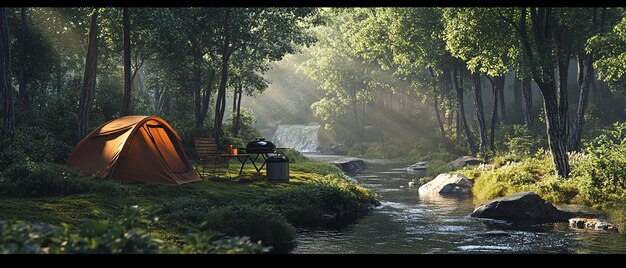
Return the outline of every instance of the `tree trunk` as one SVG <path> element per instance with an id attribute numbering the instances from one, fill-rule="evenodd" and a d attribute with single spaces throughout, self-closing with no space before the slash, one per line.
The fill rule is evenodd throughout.
<path id="1" fill-rule="evenodd" d="M 97 22 L 98 12 L 96 9 L 91 16 L 89 35 L 89 39 L 86 59 L 84 77 L 79 105 L 78 118 L 78 126 L 77 137 L 79 141 L 85 136 L 89 125 L 89 119 L 95 95 L 96 81 L 97 64 L 98 42 L 97 38 L 98 34 L 98 26 Z"/>
<path id="2" fill-rule="evenodd" d="M 589 89 L 591 84 L 594 79 L 593 58 L 593 54 L 586 54 L 583 65 L 583 52 L 581 51 L 578 56 L 579 60 L 579 69 L 578 84 L 580 90 L 576 117 L 570 135 L 570 151 L 579 151 L 581 146 L 580 142 L 582 134 L 582 128 L 584 124 L 584 116 L 588 103 Z M 593 34 L 598 28 L 597 15 L 597 9 L 594 9 L 592 31 Z"/>
<path id="3" fill-rule="evenodd" d="M 456 64 L 454 68 L 453 75 L 454 84 L 456 93 L 457 105 L 457 113 L 460 115 L 462 128 L 465 134 L 470 152 L 475 155 L 477 152 L 475 143 L 468 124 L 466 118 L 464 105 L 463 82 L 463 76 L 464 78 L 462 67 Z"/>
<path id="4" fill-rule="evenodd" d="M 439 101 L 436 93 L 437 91 L 436 89 L 433 95 L 433 102 L 434 108 L 436 115 L 437 121 L 439 125 L 440 131 L 441 137 L 442 135 L 442 140 L 445 140 L 445 130 L 443 122 L 441 118 L 439 107 Z M 436 79 L 432 68 L 430 66 L 429 68 L 430 74 L 432 79 Z M 442 83 L 442 81 L 438 81 L 439 87 Z M 439 91 L 441 92 L 443 90 L 440 86 Z M 391 102 L 391 97 L 390 100 Z"/>
<path id="5" fill-rule="evenodd" d="M 446 113 L 447 115 L 447 125 L 450 132 L 454 132 L 454 122 L 455 118 L 454 111 L 451 109 L 447 109 Z"/>
<path id="6" fill-rule="evenodd" d="M 28 108 L 30 105 L 30 101 L 26 83 L 27 83 L 26 70 L 27 51 L 28 43 L 28 36 L 27 21 L 26 16 L 27 8 L 22 6 L 21 11 L 21 42 L 20 59 L 19 82 L 19 94 L 23 105 Z"/>
<path id="7" fill-rule="evenodd" d="M 558 127 L 563 128 L 559 131 L 564 133 L 565 140 L 568 141 L 569 129 L 568 104 L 567 87 L 567 83 L 569 71 L 569 57 L 566 59 L 559 60 L 558 66 L 559 74 L 559 83 L 557 88 L 559 113 L 561 120 Z"/>
<path id="8" fill-rule="evenodd" d="M 545 92 L 549 94 L 543 94 L 544 106 L 549 147 L 551 152 L 556 173 L 563 178 L 569 178 L 570 167 L 568 161 L 568 156 L 567 154 L 565 133 L 562 132 L 562 128 L 559 126 L 561 118 L 559 112 L 557 100 L 557 96 L 548 92 Z M 556 92 L 556 86 L 552 89 Z"/>
<path id="9" fill-rule="evenodd" d="M 229 49 L 230 42 L 229 23 L 229 11 L 227 11 L 226 16 L 224 22 L 224 40 L 222 44 L 221 53 L 222 60 L 221 65 L 221 71 L 220 84 L 218 88 L 218 94 L 216 99 L 215 108 L 215 115 L 213 135 L 219 145 L 219 140 L 222 133 L 222 125 L 226 102 L 225 98 L 228 79 L 228 71 L 229 59 L 231 51 Z"/>
<path id="10" fill-rule="evenodd" d="M 583 77 L 583 81 L 580 84 L 580 92 L 579 96 L 577 112 L 575 120 L 570 135 L 570 150 L 574 151 L 578 151 L 580 148 L 580 141 L 582 134 L 582 128 L 584 124 L 584 114 L 586 110 L 588 102 L 589 90 L 592 78 L 594 79 L 592 62 L 593 60 L 591 55 L 587 55 L 587 58 L 585 63 L 586 67 L 586 73 Z"/>
<path id="11" fill-rule="evenodd" d="M 513 107 L 513 112 L 515 124 L 520 122 L 519 117 L 522 113 L 522 99 L 521 80 L 516 77 L 514 77 L 514 81 L 513 90 L 514 94 Z"/>
<path id="12" fill-rule="evenodd" d="M 524 121 L 527 127 L 530 128 L 532 127 L 534 122 L 533 123 L 532 106 L 533 108 L 532 99 L 532 79 L 529 77 L 527 77 L 522 80 L 522 105 L 524 117 Z"/>
<path id="13" fill-rule="evenodd" d="M 203 126 L 207 116 L 210 103 L 210 99 L 215 77 L 215 71 L 214 69 L 210 69 L 209 73 L 209 77 L 207 85 L 203 93 L 202 101 L 202 105 L 201 109 L 200 114 L 197 118 L 196 124 L 196 128 L 200 128 Z"/>
<path id="14" fill-rule="evenodd" d="M 460 139 L 461 135 L 461 125 L 459 113 L 457 110 L 455 113 L 455 117 L 456 125 L 455 123 L 456 133 L 456 138 L 457 140 Z"/>
<path id="15" fill-rule="evenodd" d="M 6 12 L 6 8 L 0 6 L 0 90 L 2 93 L 4 100 L 4 131 L 2 138 L 12 139 L 14 135 L 15 123 L 15 115 L 13 94 L 13 90 L 11 86 L 10 57 L 9 36 Z"/>
<path id="16" fill-rule="evenodd" d="M 124 91 L 121 115 L 124 116 L 130 115 L 131 95 L 132 86 L 131 73 L 131 56 L 130 33 L 130 25 L 129 12 L 128 7 L 123 7 L 123 46 L 124 76 Z"/>
<path id="17" fill-rule="evenodd" d="M 484 116 L 483 107 L 482 92 L 480 80 L 480 73 L 477 71 L 472 74 L 472 79 L 474 90 L 474 102 L 475 116 L 477 121 L 479 133 L 480 141 L 478 148 L 479 152 L 483 152 L 488 147 L 486 130 L 486 126 Z"/>
<path id="18" fill-rule="evenodd" d="M 499 100 L 500 113 L 501 117 L 500 119 L 503 123 L 508 121 L 508 116 L 506 110 L 504 89 L 505 85 L 505 77 L 503 74 L 502 76 L 496 77 L 496 84 L 498 92 Z"/>
<path id="19" fill-rule="evenodd" d="M 491 118 L 490 133 L 491 131 L 490 140 L 490 147 L 492 151 L 495 151 L 495 134 L 498 118 L 497 109 L 498 111 L 498 104 L 499 88 L 498 90 L 499 77 L 493 78 L 493 79 L 489 77 L 488 76 L 490 83 L 491 81 L 493 98 L 492 97 L 493 104 Z"/>
<path id="20" fill-rule="evenodd" d="M 434 102 L 433 100 L 434 109 L 436 113 L 437 120 L 439 125 L 440 133 L 443 141 L 446 137 L 445 135 L 445 131 L 444 127 L 443 122 L 440 115 L 439 104 L 437 96 L 433 96 Z"/>
<path id="21" fill-rule="evenodd" d="M 234 134 L 235 136 L 239 136 L 239 133 L 241 118 L 240 114 L 241 116 L 240 110 L 241 112 L 241 107 L 242 91 L 243 87 L 241 86 L 239 89 L 237 105 L 236 114 L 236 119 L 234 125 L 233 124 L 234 130 Z"/>
<path id="22" fill-rule="evenodd" d="M 546 122 L 546 129 L 548 137 L 548 142 L 554 163 L 554 167 L 557 175 L 565 178 L 569 177 L 570 168 L 567 153 L 567 126 L 563 127 L 561 124 L 567 122 L 567 101 L 562 99 L 567 97 L 566 91 L 559 89 L 556 83 L 554 69 L 555 65 L 561 69 L 563 60 L 557 58 L 554 62 L 552 55 L 553 51 L 552 44 L 556 41 L 554 36 L 552 30 L 554 20 L 551 8 L 543 8 L 530 7 L 530 12 L 532 23 L 530 24 L 532 28 L 533 37 L 531 46 L 531 40 L 528 36 L 526 19 L 528 8 L 521 8 L 520 24 L 516 26 L 520 35 L 524 51 L 524 55 L 527 60 L 533 78 L 539 86 L 543 98 Z"/>

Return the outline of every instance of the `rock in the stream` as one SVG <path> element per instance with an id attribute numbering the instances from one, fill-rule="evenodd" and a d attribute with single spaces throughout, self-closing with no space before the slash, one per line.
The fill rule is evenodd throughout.
<path id="1" fill-rule="evenodd" d="M 478 165 L 482 163 L 483 163 L 483 161 L 475 157 L 469 156 L 462 156 L 448 164 L 450 165 L 452 169 L 456 170 L 468 165 Z"/>
<path id="2" fill-rule="evenodd" d="M 503 220 L 516 223 L 539 223 L 566 222 L 571 217 L 571 213 L 559 210 L 550 203 L 546 201 L 534 192 L 523 192 L 495 199 L 479 205 L 470 215 L 471 217 Z"/>
<path id="3" fill-rule="evenodd" d="M 333 164 L 339 168 L 343 171 L 347 173 L 353 174 L 356 173 L 361 173 L 365 168 L 365 163 L 363 160 L 359 159 L 350 159 L 346 160 L 338 160 L 331 162 Z"/>
<path id="4" fill-rule="evenodd" d="M 581 229 L 604 230 L 617 230 L 617 228 L 610 222 L 606 219 L 602 218 L 572 218 L 568 220 L 571 227 Z"/>
<path id="5" fill-rule="evenodd" d="M 416 176 L 421 177 L 426 176 L 427 162 L 415 162 L 417 163 L 413 164 L 406 168 L 407 172 L 408 173 L 418 175 Z"/>
<path id="6" fill-rule="evenodd" d="M 472 182 L 468 178 L 461 174 L 454 174 L 442 173 L 435 178 L 431 181 L 421 186 L 418 190 L 419 195 L 430 195 L 434 194 L 447 195 L 466 195 L 472 193 Z"/>

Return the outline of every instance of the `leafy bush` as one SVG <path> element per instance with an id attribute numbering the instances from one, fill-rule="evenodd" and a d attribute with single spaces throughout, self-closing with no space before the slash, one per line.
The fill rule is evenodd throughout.
<path id="1" fill-rule="evenodd" d="M 279 211 L 284 214 L 288 221 L 298 226 L 306 226 L 317 225 L 320 221 L 320 216 L 325 213 L 335 215 L 340 220 L 348 220 L 353 219 L 361 215 L 364 206 L 371 204 L 379 204 L 376 198 L 376 194 L 367 189 L 362 187 L 355 183 L 350 181 L 343 174 L 332 174 L 315 180 L 310 183 L 284 191 L 269 192 L 267 197 L 261 203 L 273 205 Z"/>
<path id="2" fill-rule="evenodd" d="M 50 226 L 49 230 L 43 230 L 25 222 L 15 221 L 4 223 L 0 229 L 0 253 L 152 253 L 259 253 L 269 251 L 259 243 L 252 243 L 247 237 L 222 237 L 213 232 L 193 232 L 186 235 L 186 244 L 181 248 L 168 245 L 147 231 L 159 219 L 154 216 L 155 210 L 132 206 L 124 210 L 123 217 L 109 221 L 101 221 L 87 220 L 74 228 L 63 222 L 60 227 Z"/>
<path id="3" fill-rule="evenodd" d="M 264 247 L 259 240 L 257 243 L 252 243 L 249 238 L 245 236 L 241 237 L 224 237 L 224 238 L 216 233 L 209 231 L 205 232 L 193 232 L 186 235 L 185 238 L 186 243 L 183 247 L 180 253 L 193 254 L 235 254 L 258 253 L 263 253 L 268 252 L 271 247 Z"/>
<path id="4" fill-rule="evenodd" d="M 309 162 L 310 160 L 301 153 L 293 149 L 289 148 L 290 149 L 287 149 L 282 152 L 289 160 L 290 164 L 294 164 L 298 163 Z"/>
<path id="5" fill-rule="evenodd" d="M 452 169 L 448 163 L 448 162 L 444 161 L 440 159 L 434 159 L 428 162 L 426 172 L 427 176 L 431 177 L 435 177 L 440 174 L 450 172 Z"/>
<path id="6" fill-rule="evenodd" d="M 534 158 L 529 158 L 522 162 L 493 169 L 488 171 L 476 172 L 476 169 L 458 171 L 471 178 L 476 178 L 473 189 L 474 195 L 478 200 L 483 201 L 523 191 L 533 191 L 536 183 L 544 179 L 545 175 L 552 171 L 551 159 L 548 157 L 538 159 Z"/>
<path id="7" fill-rule="evenodd" d="M 544 135 L 537 135 L 542 132 L 534 130 L 532 132 L 527 126 L 519 124 L 512 125 L 503 125 L 497 130 L 495 139 L 497 142 L 496 147 L 499 152 L 504 152 L 519 157 L 527 157 L 532 155 L 540 148 L 547 146 Z"/>
<path id="8" fill-rule="evenodd" d="M 26 161 L 24 162 L 14 163 L 5 170 L 0 178 L 0 192 L 3 196 L 26 197 L 59 196 L 90 192 L 111 193 L 119 193 L 125 187 L 114 182 L 89 178 L 84 179 L 80 178 L 77 171 L 61 165 L 46 162 L 40 163 Z"/>
<path id="9" fill-rule="evenodd" d="M 626 233 L 626 201 L 621 201 L 615 202 L 607 205 L 605 209 L 607 210 L 607 213 L 610 219 L 616 226 L 618 230 L 622 233 Z"/>
<path id="10" fill-rule="evenodd" d="M 607 133 L 596 138 L 586 149 L 587 158 L 579 160 L 579 164 L 575 166 L 572 172 L 574 176 L 580 176 L 583 184 L 582 195 L 592 203 L 623 200 L 626 196 L 626 123 L 614 123 L 614 129 Z"/>
<path id="11" fill-rule="evenodd" d="M 203 226 L 204 230 L 216 230 L 232 236 L 248 236 L 255 241 L 260 241 L 265 245 L 269 245 L 273 246 L 291 243 L 296 237 L 296 233 L 294 227 L 288 223 L 282 215 L 275 209 L 268 205 L 237 204 L 223 207 L 215 208 L 207 213 L 206 223 Z"/>

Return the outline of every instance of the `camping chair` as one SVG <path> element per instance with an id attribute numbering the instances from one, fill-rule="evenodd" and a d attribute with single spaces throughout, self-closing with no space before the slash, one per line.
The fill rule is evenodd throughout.
<path id="1" fill-rule="evenodd" d="M 227 163 L 220 157 L 215 139 L 211 138 L 195 138 L 194 141 L 195 142 L 196 156 L 197 161 L 201 164 L 203 173 L 206 169 L 212 167 L 214 175 L 217 167 L 226 167 Z M 196 167 L 196 172 L 203 178 L 202 174 L 201 174 Z"/>

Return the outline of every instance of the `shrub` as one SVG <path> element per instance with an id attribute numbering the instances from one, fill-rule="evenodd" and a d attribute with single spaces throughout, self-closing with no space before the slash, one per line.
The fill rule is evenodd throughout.
<path id="1" fill-rule="evenodd" d="M 452 169 L 448 163 L 448 162 L 444 161 L 440 159 L 434 159 L 428 162 L 426 172 L 427 176 L 431 177 L 435 177 L 440 174 L 450 172 Z"/>
<path id="2" fill-rule="evenodd" d="M 622 233 L 626 233 L 626 201 L 618 201 L 620 202 L 615 202 L 608 205 L 607 206 L 606 210 L 608 215 L 610 219 L 616 226 L 618 230 Z"/>
<path id="3" fill-rule="evenodd" d="M 290 164 L 301 163 L 310 161 L 309 159 L 299 152 L 293 149 L 289 148 L 290 149 L 287 149 L 282 152 L 289 160 Z"/>
<path id="4" fill-rule="evenodd" d="M 626 123 L 616 123 L 613 130 L 596 138 L 585 150 L 587 155 L 586 159 L 580 159 L 571 173 L 575 176 L 580 176 L 583 184 L 582 195 L 592 203 L 623 200 L 626 196 Z"/>
<path id="5" fill-rule="evenodd" d="M 248 236 L 255 241 L 260 241 L 265 245 L 275 246 L 290 243 L 296 238 L 296 233 L 294 227 L 289 224 L 277 210 L 268 205 L 239 204 L 216 208 L 208 212 L 206 220 L 202 230 L 216 230 L 232 236 Z"/>
<path id="6" fill-rule="evenodd" d="M 506 152 L 518 157 L 527 157 L 533 155 L 538 149 L 543 147 L 546 145 L 545 139 L 542 135 L 538 135 L 539 131 L 531 131 L 527 126 L 519 124 L 515 124 L 513 125 L 503 125 L 497 130 L 495 139 L 497 142 L 496 147 L 499 152 Z"/>
<path id="7" fill-rule="evenodd" d="M 24 197 L 59 196 L 92 192 L 117 193 L 124 189 L 124 187 L 114 182 L 94 179 L 83 179 L 78 177 L 79 175 L 77 171 L 61 165 L 46 162 L 40 163 L 27 161 L 11 164 L 2 174 L 0 178 L 0 193 L 5 196 Z"/>
<path id="8" fill-rule="evenodd" d="M 12 221 L 3 224 L 0 229 L 0 253 L 138 253 L 258 253 L 265 252 L 269 249 L 258 243 L 253 243 L 246 237 L 223 237 L 214 232 L 193 232 L 186 235 L 185 243 L 182 248 L 168 245 L 151 234 L 148 230 L 159 219 L 153 215 L 157 211 L 149 208 L 140 208 L 135 205 L 125 209 L 122 217 L 109 221 L 101 221 L 87 220 L 75 227 L 62 223 L 60 227 L 50 226 L 49 230 L 42 231 L 41 228 L 34 228 L 32 224 L 19 221 Z"/>
<path id="9" fill-rule="evenodd" d="M 274 206 L 279 211 L 284 214 L 288 221 L 297 226 L 307 226 L 319 224 L 321 214 L 327 213 L 337 216 L 340 220 L 347 219 L 353 219 L 361 214 L 363 206 L 370 204 L 378 204 L 375 193 L 348 180 L 345 175 L 333 174 L 315 180 L 300 187 L 294 187 L 288 190 L 271 192 L 268 195 L 262 202 Z"/>

